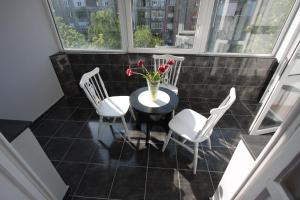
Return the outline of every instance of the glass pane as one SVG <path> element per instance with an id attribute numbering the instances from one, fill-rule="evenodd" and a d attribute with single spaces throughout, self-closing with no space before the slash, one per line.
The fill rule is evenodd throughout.
<path id="1" fill-rule="evenodd" d="M 280 126 L 280 125 L 284 119 L 286 119 L 288 114 L 300 96 L 300 82 L 292 82 L 286 85 L 283 85 L 279 94 L 274 102 L 271 107 L 266 116 L 262 122 L 259 128 L 260 129 L 262 129 L 276 127 Z"/>
<path id="2" fill-rule="evenodd" d="M 272 200 L 271 196 L 267 189 L 265 189 L 254 199 L 257 200 Z"/>
<path id="3" fill-rule="evenodd" d="M 117 0 L 52 0 L 52 11 L 58 32 L 64 48 L 67 49 L 121 49 L 121 39 L 119 21 L 117 4 Z"/>
<path id="4" fill-rule="evenodd" d="M 289 165 L 282 173 L 278 178 L 278 180 L 288 196 L 289 196 L 290 199 L 300 199 L 300 189 L 299 191 L 300 185 L 300 155 L 297 155 Z"/>
<path id="5" fill-rule="evenodd" d="M 244 53 L 266 54 L 271 53 L 295 1 L 296 0 L 221 0 L 217 0 L 215 4 L 215 9 L 210 32 L 210 36 L 207 47 L 209 52 L 221 52 Z"/>
<path id="6" fill-rule="evenodd" d="M 186 49 L 192 48 L 194 40 L 200 0 L 132 0 L 132 14 L 133 36 L 134 47 L 148 48 L 163 47 L 183 48 Z"/>

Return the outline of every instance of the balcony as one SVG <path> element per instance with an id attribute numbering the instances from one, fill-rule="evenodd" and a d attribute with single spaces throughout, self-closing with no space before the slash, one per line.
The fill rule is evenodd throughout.
<path id="1" fill-rule="evenodd" d="M 175 12 L 166 19 L 156 17 L 162 24 L 160 29 L 149 28 L 142 12 L 139 16 L 131 2 L 115 1 L 107 9 L 90 3 L 86 18 L 77 23 L 68 23 L 64 18 L 60 0 L 54 1 L 48 0 L 46 6 L 38 0 L 20 1 L 7 1 L 0 7 L 1 29 L 1 54 L 0 149 L 1 185 L 0 200 L 13 199 L 70 199 L 74 200 L 89 199 L 173 199 L 249 199 L 270 196 L 279 193 L 298 199 L 299 173 L 294 169 L 299 169 L 299 89 L 300 76 L 299 65 L 300 18 L 299 2 L 291 0 L 280 6 L 272 4 L 273 0 L 259 1 L 201 1 L 200 12 L 188 18 L 187 12 L 194 7 L 179 7 L 186 1 L 172 1 Z M 147 81 L 138 72 L 145 73 L 145 69 L 136 64 L 141 58 L 149 71 L 157 65 L 153 55 L 183 57 L 176 84 L 178 93 L 172 93 L 177 102 L 171 112 L 153 113 L 136 109 L 130 99 L 131 94 L 142 88 L 148 92 Z M 196 130 L 190 129 L 182 139 L 173 129 L 173 135 L 183 146 L 172 140 L 166 142 L 171 129 L 169 123 L 185 109 L 192 110 L 202 116 L 206 123 L 215 118 L 209 118 L 217 109 L 222 109 L 229 100 L 224 100 L 234 87 L 236 99 L 211 129 L 210 136 L 200 141 L 186 139 Z M 132 107 L 134 115 L 128 110 L 123 119 L 109 116 L 103 119 L 97 103 L 105 102 L 99 97 L 102 90 L 84 90 L 80 82 L 86 74 L 97 68 L 101 69 L 99 73 L 109 96 L 128 96 L 130 101 L 108 104 L 103 109 L 115 106 L 120 110 L 124 102 Z M 270 26 L 270 19 L 278 7 L 276 18 L 274 26 Z M 96 77 L 87 87 L 99 87 Z M 129 77 L 126 71 L 129 67 L 136 73 Z M 170 64 L 169 69 L 175 68 L 178 64 Z M 161 8 L 150 4 L 146 8 Z M 277 186 L 272 192 L 268 191 L 273 185 Z M 161 79 L 161 87 L 168 78 Z M 12 17 L 11 13 L 18 13 L 18 17 Z M 160 77 L 165 72 L 158 71 Z M 149 102 L 142 98 L 141 103 Z M 28 7 L 35 12 L 28 12 Z M 201 126 L 196 122 L 195 127 Z M 166 149 L 162 151 L 165 143 Z"/>

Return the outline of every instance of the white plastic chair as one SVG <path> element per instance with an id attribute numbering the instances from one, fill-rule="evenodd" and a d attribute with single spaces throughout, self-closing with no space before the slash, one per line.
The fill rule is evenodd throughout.
<path id="1" fill-rule="evenodd" d="M 91 102 L 96 110 L 99 117 L 98 139 L 99 137 L 100 124 L 103 123 L 111 125 L 111 124 L 115 123 L 116 118 L 121 118 L 125 130 L 125 134 L 130 142 L 129 131 L 126 123 L 125 116 L 129 108 L 131 113 L 131 114 L 135 121 L 135 116 L 129 102 L 129 96 L 115 96 L 109 97 L 103 81 L 99 73 L 99 69 L 98 67 L 93 70 L 89 72 L 84 74 L 81 79 L 79 85 L 84 91 L 88 98 Z M 103 118 L 113 118 L 113 123 L 103 122 Z"/>
<path id="2" fill-rule="evenodd" d="M 194 154 L 193 165 L 193 171 L 195 175 L 196 173 L 198 157 L 198 147 L 200 143 L 207 140 L 211 150 L 211 144 L 210 137 L 212 133 L 214 127 L 219 120 L 230 107 L 232 105 L 236 98 L 235 88 L 231 88 L 229 95 L 225 99 L 219 106 L 218 108 L 211 109 L 210 112 L 211 115 L 207 118 L 204 116 L 190 109 L 185 109 L 175 115 L 173 119 L 168 124 L 170 129 L 166 139 L 163 146 L 162 151 L 164 151 L 170 139 L 171 139 L 178 144 L 182 146 L 192 153 Z M 173 132 L 180 136 L 185 140 L 181 141 L 171 137 Z M 194 143 L 194 150 L 190 147 L 185 144 L 186 140 Z"/>
<path id="3" fill-rule="evenodd" d="M 169 89 L 177 94 L 178 94 L 178 88 L 176 87 L 180 72 L 181 68 L 182 60 L 183 62 L 185 58 L 171 55 L 153 55 L 154 63 L 154 69 L 157 70 L 161 64 L 166 64 L 169 59 L 173 59 L 175 62 L 175 64 L 171 67 L 168 70 L 163 76 L 163 81 L 161 85 L 159 86 Z"/>

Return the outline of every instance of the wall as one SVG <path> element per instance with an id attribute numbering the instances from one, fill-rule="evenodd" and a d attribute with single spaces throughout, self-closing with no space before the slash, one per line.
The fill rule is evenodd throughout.
<path id="1" fill-rule="evenodd" d="M 237 97 L 241 100 L 259 101 L 260 96 L 277 66 L 276 58 L 237 57 L 187 55 L 183 55 L 185 59 L 179 78 L 178 86 L 180 98 L 195 98 L 218 99 L 223 99 L 227 94 L 232 86 L 236 87 L 237 93 Z M 82 75 L 96 67 L 100 67 L 100 72 L 110 95 L 128 95 L 137 88 L 142 86 L 146 86 L 146 81 L 138 76 L 126 77 L 125 72 L 126 68 L 130 65 L 134 65 L 139 58 L 144 58 L 148 65 L 152 65 L 152 54 L 64 54 L 62 53 L 51 56 L 52 63 L 56 72 L 65 94 L 70 96 L 82 94 L 82 90 L 77 86 Z"/>
<path id="2" fill-rule="evenodd" d="M 63 93 L 49 59 L 50 55 L 58 51 L 58 47 L 45 9 L 41 0 L 10 0 L 1 2 L 0 11 L 0 45 L 1 43 L 0 55 L 0 119 L 8 119 L 33 121 L 38 117 L 60 98 L 62 97 Z"/>

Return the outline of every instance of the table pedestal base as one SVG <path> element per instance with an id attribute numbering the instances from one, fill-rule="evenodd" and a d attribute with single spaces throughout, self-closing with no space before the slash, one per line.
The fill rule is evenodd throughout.
<path id="1" fill-rule="evenodd" d="M 169 130 L 168 123 L 172 118 L 172 112 L 165 114 L 152 114 L 144 113 L 137 111 L 136 110 L 137 116 L 136 114 L 137 118 L 136 126 L 140 131 L 141 129 L 141 124 L 144 123 L 146 124 L 146 144 L 149 145 L 150 137 L 151 137 L 150 133 L 153 125 L 158 125 L 164 127 L 164 128 L 167 134 Z"/>

